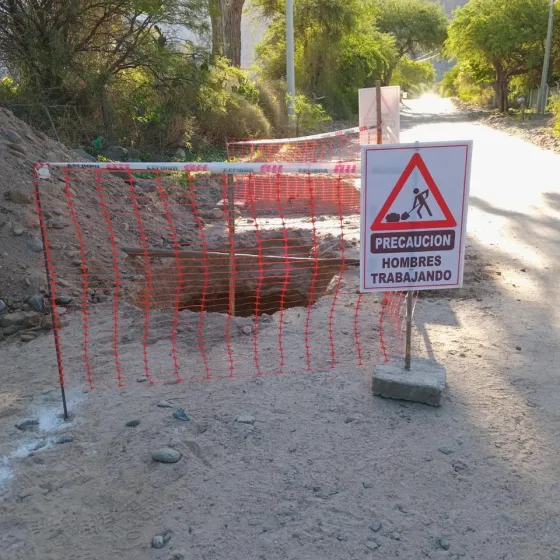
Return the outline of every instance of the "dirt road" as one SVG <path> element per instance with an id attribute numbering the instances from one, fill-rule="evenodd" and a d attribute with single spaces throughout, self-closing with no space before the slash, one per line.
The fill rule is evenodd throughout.
<path id="1" fill-rule="evenodd" d="M 403 141 L 474 139 L 474 150 L 468 228 L 468 272 L 464 291 L 426 295 L 419 300 L 415 317 L 417 353 L 434 356 L 448 368 L 448 390 L 442 409 L 372 398 L 367 374 L 342 370 L 269 378 L 155 387 L 148 393 L 140 384 L 120 392 L 70 393 L 75 419 L 65 430 L 75 441 L 30 453 L 25 434 L 13 427 L 17 419 L 39 415 L 41 431 L 49 438 L 60 429 L 58 396 L 52 370 L 44 365 L 53 343 L 45 336 L 26 345 L 0 345 L 0 503 L 0 559 L 75 560 L 121 558 L 125 560 L 339 560 L 369 558 L 389 559 L 556 560 L 560 559 L 560 393 L 559 389 L 560 265 L 560 157 L 472 122 L 438 98 L 407 102 L 414 112 L 403 116 Z M 183 454 L 174 466 L 152 462 L 151 451 L 169 444 Z M 187 409 L 193 421 L 177 422 L 169 409 L 155 406 L 164 399 Z M 160 550 L 152 547 L 152 537 L 169 530 L 172 538 Z M 137 427 L 125 427 L 132 420 L 141 420 Z"/>

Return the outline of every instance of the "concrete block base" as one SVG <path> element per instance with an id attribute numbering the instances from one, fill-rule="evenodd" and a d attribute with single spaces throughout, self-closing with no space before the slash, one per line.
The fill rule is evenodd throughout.
<path id="1" fill-rule="evenodd" d="M 432 360 L 417 359 L 412 361 L 410 372 L 404 368 L 404 361 L 400 364 L 380 364 L 374 369 L 372 386 L 374 394 L 382 397 L 409 401 L 427 404 L 433 406 L 440 406 L 444 389 L 446 385 L 446 371 L 443 366 Z"/>

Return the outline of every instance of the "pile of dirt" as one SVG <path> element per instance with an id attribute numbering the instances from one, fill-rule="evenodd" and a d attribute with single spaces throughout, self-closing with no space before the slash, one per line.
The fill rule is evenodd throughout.
<path id="1" fill-rule="evenodd" d="M 120 298 L 137 304 L 147 282 L 144 258 L 125 257 L 124 247 L 174 250 L 177 242 L 182 251 L 228 251 L 229 242 L 224 211 L 218 207 L 228 190 L 223 177 L 200 172 L 190 177 L 137 173 L 132 177 L 128 171 L 65 170 L 50 167 L 50 178 L 39 178 L 40 197 L 56 279 L 56 305 L 63 324 L 67 311 L 78 311 L 86 302 L 90 305 L 107 302 L 117 290 Z M 33 167 L 34 162 L 83 161 L 89 157 L 85 152 L 68 149 L 25 124 L 5 109 L 0 108 L 0 171 L 4 180 L 0 184 L 0 340 L 7 338 L 28 342 L 52 327 L 48 306 L 48 288 L 44 262 L 44 250 L 34 192 Z M 324 275 L 313 272 L 313 262 L 303 263 L 298 277 L 283 286 L 280 280 L 285 278 L 284 261 L 267 265 L 273 286 L 270 296 L 257 280 L 261 273 L 258 257 L 239 269 L 236 291 L 249 301 L 256 289 L 271 300 L 269 312 L 276 310 L 278 301 L 290 299 L 295 306 L 309 303 L 309 285 L 314 286 L 315 299 L 324 293 L 340 265 L 335 263 Z M 299 228 L 288 228 L 296 246 L 306 251 L 301 256 L 311 258 L 312 246 L 316 244 L 319 254 L 335 257 L 341 244 L 340 238 L 327 231 L 313 235 L 303 217 L 297 224 L 309 230 L 304 235 Z M 174 302 L 177 282 L 169 282 L 169 274 L 163 274 L 165 286 L 158 286 L 160 266 L 172 265 L 171 275 L 176 272 L 173 260 L 154 258 L 153 283 L 160 305 L 167 291 Z M 284 255 L 284 231 L 276 226 L 275 231 L 260 232 L 258 236 L 266 255 Z M 257 251 L 257 226 L 252 218 L 247 221 L 253 223 L 244 231 L 236 229 L 235 243 L 238 251 Z M 228 267 L 219 265 L 209 279 L 220 285 L 211 287 L 209 293 L 226 294 Z M 186 290 L 181 308 L 196 310 L 199 296 Z M 204 267 L 185 258 L 184 265 L 196 278 L 204 276 Z M 223 302 L 211 311 L 227 312 L 228 304 Z M 251 315 L 252 303 L 242 314 Z M 118 279 L 114 274 L 118 252 Z M 101 183 L 104 199 L 102 203 L 99 188 Z M 134 201 L 131 195 L 131 182 L 134 186 Z M 84 278 L 87 282 L 87 297 L 84 291 Z"/>
<path id="2" fill-rule="evenodd" d="M 20 330 L 20 326 L 32 327 L 41 325 L 41 321 L 35 317 L 28 301 L 32 296 L 44 293 L 46 289 L 46 279 L 44 269 L 42 247 L 38 217 L 35 208 L 33 190 L 33 162 L 38 161 L 65 161 L 77 159 L 76 155 L 70 150 L 50 139 L 41 132 L 36 131 L 18 119 L 8 110 L 0 107 L 0 215 L 0 301 L 0 311 L 5 313 L 20 312 L 16 317 L 0 317 L 0 338 Z"/>
<path id="3" fill-rule="evenodd" d="M 69 149 L 28 126 L 4 108 L 0 108 L 0 259 L 0 340 L 10 336 L 25 341 L 32 340 L 44 329 L 52 329 L 45 296 L 48 291 L 39 218 L 34 196 L 33 167 L 34 162 L 84 161 L 88 154 Z M 51 169 L 51 177 L 40 181 L 41 196 L 57 279 L 57 305 L 61 306 L 61 315 L 81 297 L 81 276 L 80 249 L 67 200 L 68 184 L 83 235 L 87 241 L 87 262 L 92 302 L 102 301 L 112 290 L 111 263 L 106 247 L 108 242 L 106 225 L 101 215 L 96 189 L 96 174 L 91 171 L 73 171 L 70 183 L 61 170 Z M 111 200 L 111 212 L 114 218 L 116 241 L 123 246 L 138 244 L 138 225 L 127 196 L 130 186 L 128 173 L 103 173 L 103 186 L 106 198 Z M 138 202 L 149 218 L 145 223 L 147 243 L 154 246 L 164 246 L 171 243 L 170 239 L 161 239 L 162 232 L 168 226 L 161 198 L 153 180 L 135 178 Z M 181 245 L 200 245 L 192 212 L 179 212 L 174 216 Z M 221 197 L 221 189 L 208 183 L 201 196 L 197 196 L 202 222 Z M 124 262 L 123 290 L 129 289 L 135 273 L 133 263 Z M 176 205 L 184 204 L 185 188 L 178 185 L 172 194 Z M 202 181 L 212 182 L 207 175 Z"/>

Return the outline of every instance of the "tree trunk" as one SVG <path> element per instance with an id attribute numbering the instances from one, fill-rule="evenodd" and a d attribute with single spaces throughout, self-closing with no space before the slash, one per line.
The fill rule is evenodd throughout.
<path id="1" fill-rule="evenodd" d="M 244 2 L 246 0 L 209 0 L 211 22 L 212 28 L 212 52 L 213 56 L 223 56 L 229 59 L 232 65 L 237 66 L 241 66 L 241 19 Z"/>
<path id="2" fill-rule="evenodd" d="M 496 72 L 496 80 L 494 86 L 495 91 L 496 95 L 496 102 L 498 110 L 503 113 L 507 112 L 509 107 L 508 104 L 508 88 L 509 78 L 506 72 L 502 70 L 498 69 Z"/>
<path id="3" fill-rule="evenodd" d="M 381 86 L 389 86 L 392 79 L 393 74 L 396 67 L 396 65 L 388 65 L 383 73 L 381 81 L 382 82 Z"/>

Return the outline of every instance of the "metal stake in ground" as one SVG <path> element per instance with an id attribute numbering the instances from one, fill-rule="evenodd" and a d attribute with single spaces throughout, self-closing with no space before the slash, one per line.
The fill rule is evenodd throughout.
<path id="1" fill-rule="evenodd" d="M 234 192 L 234 182 L 233 175 L 229 174 L 228 177 L 228 225 L 230 232 L 230 246 L 229 269 L 229 274 L 230 284 L 229 288 L 230 306 L 230 315 L 235 316 L 235 215 Z"/>
<path id="2" fill-rule="evenodd" d="M 41 227 L 40 227 L 43 246 L 43 250 L 48 290 L 49 291 L 50 311 L 53 324 L 53 330 L 58 368 L 59 372 L 59 380 L 63 407 L 64 419 L 68 421 L 68 412 L 65 391 L 63 381 L 60 340 L 60 335 L 58 329 L 58 325 L 55 314 L 55 299 L 53 296 L 54 280 L 51 276 L 48 259 L 45 220 L 42 207 L 40 195 L 39 182 L 37 168 L 35 168 L 34 185 L 38 213 Z"/>
<path id="3" fill-rule="evenodd" d="M 381 101 L 382 97 L 381 92 L 381 81 L 376 79 L 376 105 L 377 127 L 377 144 L 382 144 L 382 120 Z"/>
<path id="4" fill-rule="evenodd" d="M 406 327 L 405 357 L 405 369 L 410 371 L 411 367 L 411 346 L 412 326 L 413 304 L 413 292 L 408 290 L 407 295 L 407 304 Z"/>

